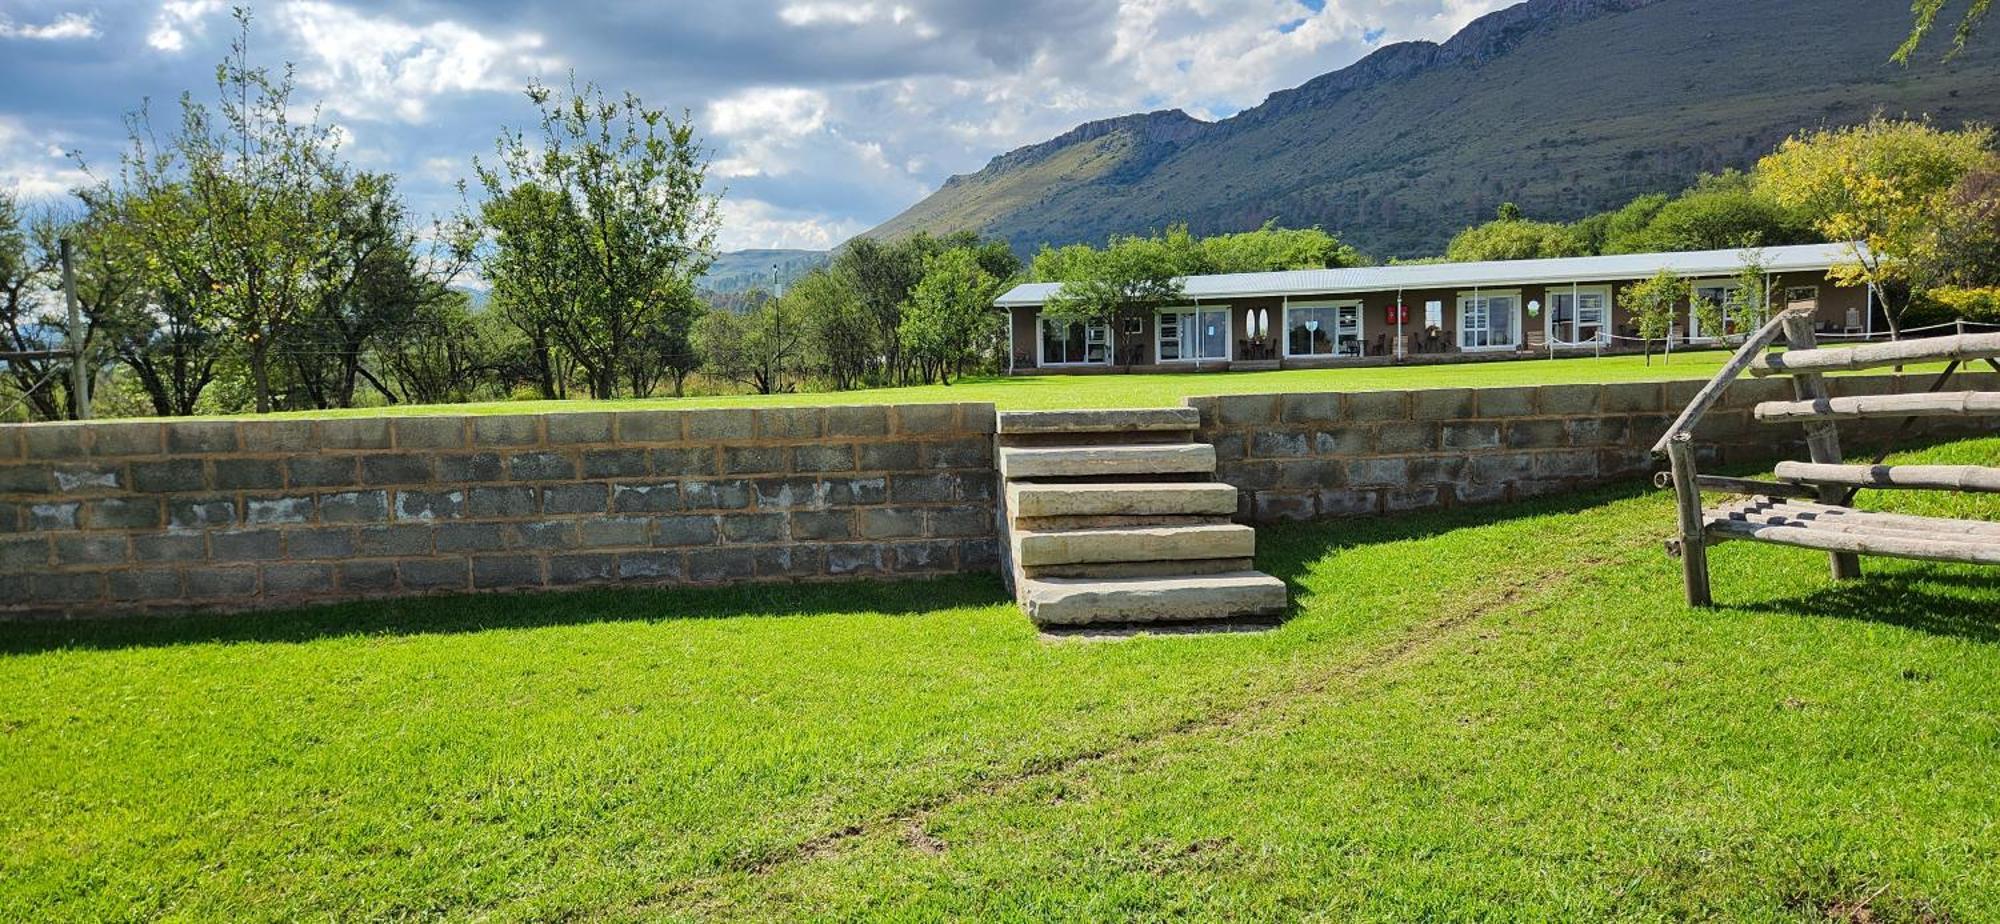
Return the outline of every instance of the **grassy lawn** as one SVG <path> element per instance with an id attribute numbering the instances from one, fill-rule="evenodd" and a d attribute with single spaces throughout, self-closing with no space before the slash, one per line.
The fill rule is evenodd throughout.
<path id="1" fill-rule="evenodd" d="M 1733 543 L 1713 553 L 1718 611 L 1683 608 L 1677 567 L 1659 549 L 1673 522 L 1669 497 L 1635 487 L 1522 505 L 1264 530 L 1258 564 L 1293 583 L 1296 616 L 1270 633 L 1046 641 L 1004 600 L 997 580 L 468 599 L 141 623 L 0 627 L 0 920 L 398 918 L 636 920 L 778 918 L 1109 918 L 1989 920 L 2000 914 L 2000 583 L 1993 571 L 1868 559 L 1868 580 L 1833 586 L 1822 554 Z M 1955 502 L 1876 495 L 1886 505 L 2000 519 L 1995 498 Z M 2000 464 L 2000 438 L 1939 446 L 1919 458 Z"/>

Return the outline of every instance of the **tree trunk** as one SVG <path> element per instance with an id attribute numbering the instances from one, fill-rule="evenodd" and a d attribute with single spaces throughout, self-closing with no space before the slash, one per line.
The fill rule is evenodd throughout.
<path id="1" fill-rule="evenodd" d="M 260 414 L 270 413 L 272 408 L 269 384 L 268 355 L 268 341 L 261 336 L 251 343 L 250 357 L 256 412 Z"/>

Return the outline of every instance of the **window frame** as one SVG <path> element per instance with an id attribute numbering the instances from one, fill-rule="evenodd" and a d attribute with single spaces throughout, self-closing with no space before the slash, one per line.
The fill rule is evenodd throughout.
<path id="1" fill-rule="evenodd" d="M 1524 334 L 1522 319 L 1523 304 L 1520 289 L 1459 289 L 1455 299 L 1455 344 L 1461 353 L 1517 351 L 1523 342 Z M 1468 300 L 1492 298 L 1511 298 L 1513 306 L 1511 324 L 1512 339 L 1510 343 L 1479 346 L 1466 346 L 1467 327 L 1465 320 Z M 1490 337 L 1491 326 L 1489 318 L 1486 328 Z"/>
<path id="2" fill-rule="evenodd" d="M 1724 278 L 1713 277 L 1704 279 L 1689 279 L 1690 296 L 1684 331 L 1683 342 L 1692 344 L 1697 343 L 1709 344 L 1718 342 L 1725 335 L 1728 321 L 1727 312 L 1727 293 L 1741 287 L 1739 282 L 1733 277 Z M 1699 320 L 1695 310 L 1696 299 L 1700 298 L 1700 289 L 1719 289 L 1725 293 L 1724 300 L 1719 306 L 1723 311 L 1725 333 L 1703 333 L 1697 337 L 1696 332 Z"/>
<path id="3" fill-rule="evenodd" d="M 1085 355 L 1088 356 L 1089 334 L 1092 329 L 1104 330 L 1105 359 L 1096 361 L 1085 359 L 1078 361 L 1060 361 L 1050 362 L 1046 355 L 1047 338 L 1044 327 L 1053 319 L 1042 313 L 1038 312 L 1036 316 L 1036 349 L 1037 367 L 1062 367 L 1107 366 L 1111 365 L 1113 347 L 1110 335 L 1110 325 L 1102 322 L 1084 322 L 1085 336 Z M 1063 342 L 1068 343 L 1067 331 Z"/>
<path id="4" fill-rule="evenodd" d="M 1281 356 L 1286 359 L 1358 359 L 1366 356 L 1366 313 L 1362 299 L 1317 299 L 1301 301 L 1289 301 L 1282 306 L 1280 335 L 1281 341 Z M 1290 316 L 1293 310 L 1334 309 L 1337 325 L 1328 340 L 1335 349 L 1327 353 L 1294 353 L 1291 348 L 1291 325 Z M 1342 309 L 1353 309 L 1355 318 L 1355 339 L 1358 351 L 1351 356 L 1339 352 L 1339 330 L 1337 320 Z"/>
<path id="5" fill-rule="evenodd" d="M 1157 311 L 1153 320 L 1153 356 L 1157 364 L 1169 364 L 1224 363 L 1231 361 L 1233 350 L 1234 311 L 1232 304 L 1218 303 L 1214 304 L 1189 304 L 1162 308 Z M 1193 313 L 1197 319 L 1207 313 L 1220 313 L 1223 317 L 1222 332 L 1219 336 L 1222 344 L 1222 356 L 1181 357 L 1169 360 L 1164 357 L 1163 346 L 1164 341 L 1162 317 Z M 1184 348 L 1187 342 L 1184 335 L 1177 335 L 1176 340 Z"/>
<path id="6" fill-rule="evenodd" d="M 1595 342 L 1609 345 L 1615 308 L 1615 295 L 1614 286 L 1608 283 L 1576 284 L 1551 284 L 1544 287 L 1544 299 L 1547 304 L 1545 318 L 1545 336 L 1554 339 L 1559 339 L 1565 345 L 1587 344 L 1592 341 L 1576 340 L 1565 337 L 1557 338 L 1557 326 L 1555 300 L 1558 295 L 1568 295 L 1573 293 L 1578 297 L 1579 306 L 1573 309 L 1580 315 L 1580 304 L 1582 296 L 1589 294 L 1599 294 L 1604 297 L 1601 319 L 1595 324 L 1599 329 Z M 1570 323 L 1572 335 L 1582 322 L 1578 319 L 1573 319 Z"/>

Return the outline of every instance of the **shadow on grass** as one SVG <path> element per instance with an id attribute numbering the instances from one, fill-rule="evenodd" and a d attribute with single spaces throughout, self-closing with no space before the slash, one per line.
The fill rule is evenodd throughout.
<path id="1" fill-rule="evenodd" d="M 1872 622 L 1908 628 L 1934 635 L 1962 638 L 1983 643 L 2000 642 L 2000 577 L 1990 571 L 1986 574 L 1967 573 L 1925 563 L 1912 563 L 1887 572 L 1881 564 L 1871 574 L 1865 558 L 1862 578 L 1835 583 L 1828 577 L 1826 587 L 1792 596 L 1748 602 L 1732 601 L 1724 597 L 1719 601 L 1723 606 L 1749 612 Z"/>
<path id="2" fill-rule="evenodd" d="M 740 617 L 857 614 L 908 615 L 949 608 L 998 606 L 1009 602 L 997 575 L 962 575 L 924 580 L 876 580 L 845 583 L 751 583 L 719 588 L 606 588 L 558 592 L 489 594 L 393 599 L 332 604 L 279 611 L 119 617 L 59 622 L 0 624 L 0 654 L 21 654 L 64 649 L 114 649 L 208 643 L 306 642 L 324 638 L 382 635 L 425 635 L 614 622 L 650 622 Z"/>

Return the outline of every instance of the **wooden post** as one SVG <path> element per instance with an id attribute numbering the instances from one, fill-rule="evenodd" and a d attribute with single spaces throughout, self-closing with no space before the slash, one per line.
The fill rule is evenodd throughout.
<path id="1" fill-rule="evenodd" d="M 85 340 L 79 303 L 76 295 L 71 241 L 65 236 L 59 240 L 59 254 L 61 265 L 62 283 L 67 311 L 67 330 L 72 379 L 72 398 L 75 408 L 76 420 L 90 420 L 92 415 L 90 388 L 90 375 L 85 358 Z"/>
<path id="2" fill-rule="evenodd" d="M 1682 563 L 1687 604 L 1696 607 L 1708 607 L 1712 604 L 1706 555 L 1705 526 L 1690 434 L 1682 433 L 1669 440 L 1666 448 L 1677 501 L 1679 543 L 1679 556 Z"/>
<path id="3" fill-rule="evenodd" d="M 1833 422 L 1824 420 L 1807 420 L 1804 424 L 1811 462 L 1826 464 L 1839 464 L 1843 462 L 1837 426 Z M 1810 350 L 1816 348 L 1816 338 L 1810 318 L 1802 314 L 1787 316 L 1784 321 L 1787 343 L 1789 350 Z M 1822 402 L 1829 397 L 1823 376 L 1817 372 L 1793 375 L 1795 396 L 1800 400 Z M 1850 552 L 1832 552 L 1829 557 L 1832 576 L 1836 579 L 1858 578 L 1861 574 L 1859 556 Z M 1839 486 L 1828 485 L 1819 487 L 1821 503 L 1841 505 L 1845 499 L 1843 490 Z"/>

